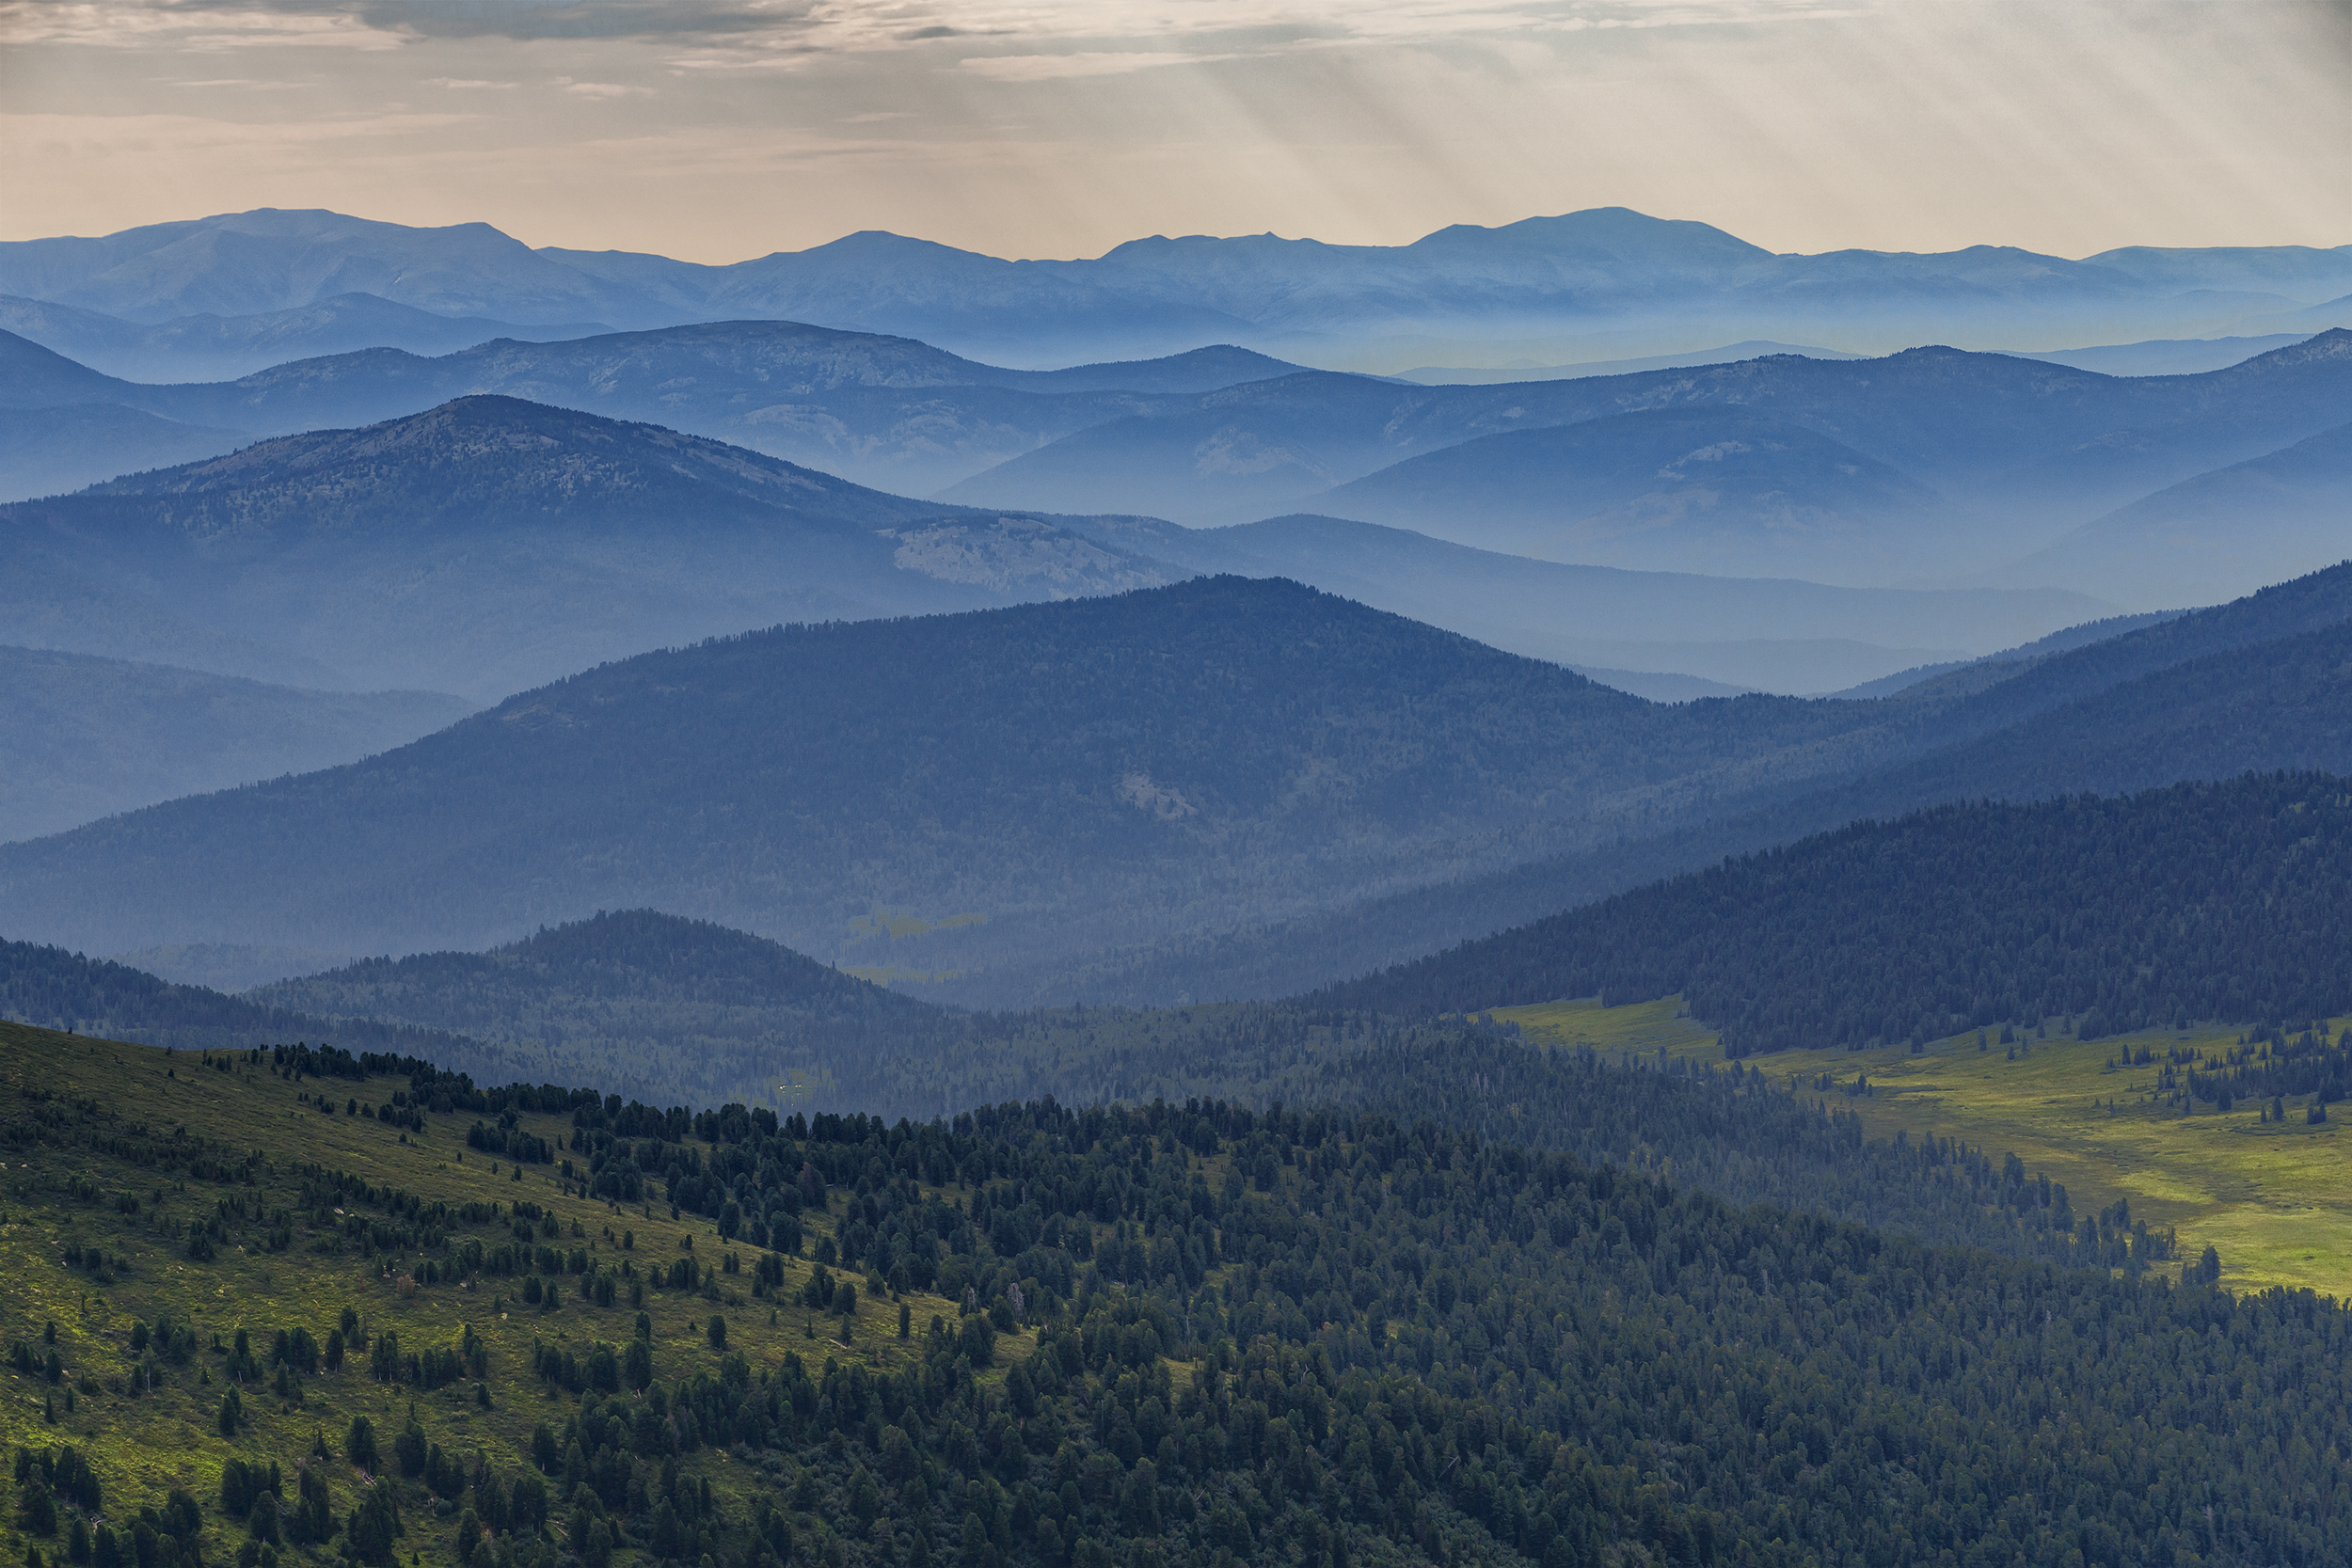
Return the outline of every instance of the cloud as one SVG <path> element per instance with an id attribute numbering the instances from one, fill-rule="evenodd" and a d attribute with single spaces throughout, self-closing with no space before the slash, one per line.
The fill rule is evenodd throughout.
<path id="1" fill-rule="evenodd" d="M 439 87 L 448 89 L 512 89 L 519 86 L 517 82 L 443 77 L 425 78 L 424 85 Z"/>
<path id="2" fill-rule="evenodd" d="M 650 95 L 653 89 L 639 86 L 600 82 L 562 82 L 561 86 L 565 92 L 592 99 L 616 99 L 638 95 Z"/>
<path id="3" fill-rule="evenodd" d="M 963 58 L 957 63 L 962 70 L 986 79 L 1001 82 L 1027 82 L 1127 74 L 1169 66 L 1206 63 L 1233 58 L 1232 54 L 1194 55 L 1167 52 L 1081 52 L 1064 54 L 980 56 Z"/>

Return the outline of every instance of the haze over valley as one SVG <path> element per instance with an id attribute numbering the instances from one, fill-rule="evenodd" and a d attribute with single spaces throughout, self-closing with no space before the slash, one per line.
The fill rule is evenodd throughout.
<path id="1" fill-rule="evenodd" d="M 1664 4 L 820 6 L 98 0 L 0 10 L 0 1560 L 35 1568 L 2352 1568 L 2352 33 L 2339 6 Z"/>

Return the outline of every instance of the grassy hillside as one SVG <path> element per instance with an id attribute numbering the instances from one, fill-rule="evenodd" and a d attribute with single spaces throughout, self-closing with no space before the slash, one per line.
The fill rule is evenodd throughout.
<path id="1" fill-rule="evenodd" d="M 328 692 L 293 689 L 188 670 L 34 649 L 0 647 L 0 842 L 32 838 L 161 800 L 326 767 L 392 749 L 464 717 L 473 705 L 454 697 L 434 692 Z"/>
<path id="2" fill-rule="evenodd" d="M 816 1375 L 828 1364 L 882 1373 L 915 1362 L 922 1338 L 899 1339 L 888 1293 L 861 1305 L 846 1344 L 833 1317 L 801 1306 L 798 1295 L 843 1218 L 803 1210 L 804 1258 L 783 1260 L 784 1282 L 771 1292 L 707 1220 L 673 1218 L 667 1204 L 595 1200 L 554 1162 L 517 1163 L 466 1146 L 472 1113 L 421 1111 L 405 1125 L 393 1118 L 407 1079 L 287 1079 L 252 1053 L 181 1053 L 0 1023 L 0 1096 L 8 1151 L 0 1259 L 14 1285 L 0 1308 L 0 1342 L 57 1352 L 62 1376 L 0 1372 L 0 1440 L 10 1452 L 72 1444 L 103 1487 L 104 1513 L 126 1538 L 139 1511 L 184 1488 L 204 1510 L 203 1556 L 219 1563 L 234 1558 L 247 1531 L 220 1517 L 220 1470 L 231 1460 L 281 1466 L 286 1514 L 297 1505 L 296 1473 L 323 1440 L 333 1457 L 311 1465 L 339 1520 L 373 1491 L 347 1451 L 353 1419 L 372 1421 L 382 1451 L 379 1486 L 394 1485 L 395 1442 L 412 1420 L 451 1465 L 488 1470 L 506 1489 L 532 1474 L 533 1432 L 576 1415 L 579 1402 L 532 1371 L 541 1346 L 583 1358 L 596 1342 L 626 1348 L 644 1314 L 656 1377 L 672 1387 L 723 1376 L 732 1356 L 771 1379 L 793 1354 Z M 527 1305 L 527 1270 L 417 1283 L 429 1258 L 447 1269 L 467 1245 L 516 1246 L 527 1227 L 534 1248 L 586 1255 L 593 1274 L 564 1273 L 557 1306 Z M 403 1486 L 401 1555 L 450 1563 L 455 1521 L 421 1486 Z M 776 1479 L 704 1446 L 688 1468 L 738 1520 Z M 272 1376 L 275 1336 L 299 1327 L 325 1354 L 347 1309 L 359 1319 L 340 1370 L 319 1365 L 283 1386 Z M 437 1388 L 424 1373 L 375 1378 L 370 1359 L 390 1336 L 407 1357 L 477 1342 L 483 1358 Z M 574 1133 L 570 1117 L 523 1113 L 507 1132 L 559 1147 Z M 955 1301 L 909 1288 L 902 1295 L 918 1326 L 958 1315 Z M 34 1538 L 8 1520 L 16 1560 L 29 1545 L 64 1560 L 67 1531 Z M 708 1285 L 649 1289 L 646 1282 L 684 1262 Z M 240 1371 L 230 1347 L 243 1338 L 262 1370 Z M 591 1277 L 617 1280 L 612 1305 L 599 1306 Z M 220 1407 L 233 1392 L 243 1415 L 226 1433 Z M 726 1350 L 710 1344 L 711 1317 L 727 1320 Z M 1016 1331 L 997 1354 L 1025 1351 L 1035 1336 Z M 347 1114 L 358 1098 L 381 1117 Z"/>
<path id="3" fill-rule="evenodd" d="M 1988 1032 L 1980 1051 L 1976 1031 L 1909 1047 L 1802 1049 L 1774 1055 L 1764 1069 L 1800 1095 L 1855 1117 L 1874 1138 L 1943 1137 L 2017 1156 L 2031 1168 L 2065 1184 L 2080 1212 L 2124 1202 L 2135 1218 L 2176 1230 L 2185 1256 L 2214 1245 L 2223 1261 L 2223 1280 L 2242 1290 L 2282 1286 L 2352 1297 L 2352 1152 L 2344 1118 L 2330 1101 L 2327 1120 L 2309 1119 L 2324 1090 L 2280 1095 L 2277 1120 L 2268 1096 L 2237 1094 L 2226 1110 L 2211 1092 L 2186 1100 L 2190 1072 L 2217 1086 L 2215 1069 L 2245 1051 L 2249 1028 L 2211 1025 L 2081 1039 L 2055 1020 L 2049 1028 Z M 1496 1009 L 1495 1015 L 1543 1043 L 1641 1053 L 1670 1062 L 1719 1060 L 1716 1034 L 1684 1015 L 1677 999 L 1604 1008 L 1592 1000 Z M 2341 1037 L 2345 1021 L 2315 1021 L 2318 1032 Z"/>

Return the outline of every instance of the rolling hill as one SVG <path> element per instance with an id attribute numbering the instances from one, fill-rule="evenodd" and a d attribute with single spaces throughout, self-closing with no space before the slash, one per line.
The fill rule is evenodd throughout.
<path id="1" fill-rule="evenodd" d="M 1788 578 L 1738 578 L 1567 564 L 1468 546 L 1412 531 L 1328 516 L 1295 515 L 1215 529 L 1188 529 L 1148 517 L 1063 517 L 1064 524 L 1104 543 L 1202 572 L 1288 578 L 1533 657 L 1618 672 L 1685 672 L 1673 701 L 1706 693 L 1705 683 L 1788 693 L 1820 692 L 1942 660 L 1996 653 L 2104 617 L 2102 602 L 2063 591 L 1850 589 Z"/>
<path id="2" fill-rule="evenodd" d="M 331 685 L 421 687 L 490 699 L 617 656 L 787 620 L 899 613 L 1126 589 L 1184 575 L 1038 519 L 966 512 L 882 495 L 735 447 L 506 398 L 476 397 L 370 428 L 281 437 L 210 461 L 119 479 L 83 494 L 0 508 L 20 590 L 37 598 L 96 582 L 223 635 L 261 641 L 290 667 L 331 670 Z"/>
<path id="3" fill-rule="evenodd" d="M 323 768 L 394 748 L 465 717 L 473 705 L 446 694 L 414 691 L 346 693 L 295 689 L 169 667 L 0 646 L 0 842 L 35 838 L 165 800 Z"/>
<path id="4" fill-rule="evenodd" d="M 17 373 L 0 404 L 31 408 L 84 404 L 116 404 L 184 424 L 269 435 L 379 422 L 468 395 L 503 394 L 709 436 L 901 492 L 927 492 L 1097 421 L 1249 380 L 1293 372 L 1296 367 L 1232 346 L 1202 348 L 1157 360 L 1027 372 L 977 363 L 910 340 L 755 320 L 702 324 L 647 332 L 597 334 L 559 341 L 488 341 L 429 357 L 388 346 L 284 361 L 230 381 L 149 385 L 103 375 L 12 334 L 0 334 L 0 363 Z M 128 462 L 88 472 L 84 483 L 125 471 Z"/>
<path id="5" fill-rule="evenodd" d="M 402 958 L 376 958 L 259 988 L 245 998 L 258 1006 L 335 1021 L 358 1020 L 405 1024 L 494 1043 L 517 1060 L 548 1063 L 565 1079 L 597 1078 L 640 1094 L 680 1098 L 700 1106 L 795 1081 L 814 1086 L 850 1080 L 872 1091 L 868 1067 L 883 1056 L 946 1053 L 982 1029 L 927 1003 L 888 990 L 740 931 L 643 911 L 597 914 L 483 953 L 437 952 Z"/>

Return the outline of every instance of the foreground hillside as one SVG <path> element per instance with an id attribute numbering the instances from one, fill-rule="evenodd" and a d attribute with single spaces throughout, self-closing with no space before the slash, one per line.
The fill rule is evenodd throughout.
<path id="1" fill-rule="evenodd" d="M 2349 1445 L 2340 1307 L 2285 1295 L 2234 1298 L 2201 1284 L 1954 1252 L 1692 1194 L 1642 1177 L 1379 1118 L 1194 1104 L 1075 1114 L 1039 1104 L 919 1127 L 850 1118 L 661 1113 L 578 1090 L 483 1090 L 418 1064 L 363 1065 L 302 1050 L 194 1055 L 0 1028 L 9 1212 L 1 1436 L 20 1450 L 5 1545 L 24 1560 L 285 1560 L 322 1553 L 361 1562 L 911 1561 L 1448 1562 L 1931 1560 L 1945 1550 L 2035 1563 L 2220 1554 L 2320 1561 L 2351 1527 L 2332 1491 L 2280 1457 Z M 2069 1410 L 2070 1442 L 2042 1442 L 2054 1397 Z"/>

